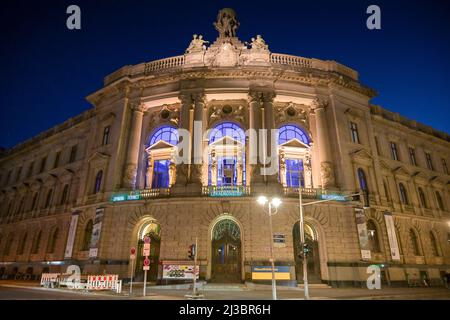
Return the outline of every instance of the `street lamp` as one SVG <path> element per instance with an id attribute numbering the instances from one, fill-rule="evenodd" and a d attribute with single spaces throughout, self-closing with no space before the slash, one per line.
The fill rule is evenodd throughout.
<path id="1" fill-rule="evenodd" d="M 272 215 L 276 214 L 278 208 L 281 204 L 281 199 L 276 197 L 272 198 L 270 202 L 265 196 L 260 196 L 256 201 L 265 208 L 265 205 L 268 204 L 269 225 L 270 231 L 270 258 L 272 273 L 272 296 L 273 300 L 277 300 L 276 284 L 275 273 L 274 256 L 273 243 L 273 234 L 272 219 Z M 274 209 L 272 212 L 272 208 Z"/>

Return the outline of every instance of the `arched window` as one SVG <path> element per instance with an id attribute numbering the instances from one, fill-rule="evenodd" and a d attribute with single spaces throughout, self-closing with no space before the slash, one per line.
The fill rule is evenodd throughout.
<path id="1" fill-rule="evenodd" d="M 208 185 L 223 186 L 227 186 L 246 185 L 246 161 L 244 149 L 245 147 L 245 131 L 238 125 L 231 122 L 224 122 L 218 124 L 211 129 L 209 133 L 209 144 L 210 152 L 209 157 L 208 180 Z M 232 145 L 228 143 L 217 142 L 225 137 L 227 137 L 235 141 L 240 142 Z M 236 149 L 236 145 L 239 145 L 237 147 L 240 151 Z M 216 155 L 213 158 L 212 154 Z"/>
<path id="2" fill-rule="evenodd" d="M 17 255 L 22 255 L 24 252 L 25 247 L 27 240 L 27 233 L 23 233 L 25 234 L 23 235 L 18 247 L 17 251 Z"/>
<path id="3" fill-rule="evenodd" d="M 47 253 L 51 253 L 50 254 L 54 253 L 56 244 L 58 239 L 59 234 L 59 230 L 58 228 L 54 228 L 52 232 L 50 232 L 48 242 L 47 249 Z"/>
<path id="4" fill-rule="evenodd" d="M 436 200 L 438 205 L 439 210 L 444 211 L 445 209 L 440 193 L 437 191 L 435 192 L 436 196 Z"/>
<path id="5" fill-rule="evenodd" d="M 226 136 L 231 138 L 242 143 L 243 144 L 245 144 L 245 134 L 242 128 L 236 124 L 231 122 L 225 122 L 219 124 L 212 128 L 209 134 L 209 144 L 210 144 Z"/>
<path id="6" fill-rule="evenodd" d="M 425 195 L 422 188 L 420 187 L 419 186 L 418 191 L 419 197 L 421 205 L 424 208 L 428 208 L 428 207 Z"/>
<path id="7" fill-rule="evenodd" d="M 82 250 L 85 251 L 89 250 L 90 243 L 93 229 L 93 221 L 91 220 L 89 220 L 86 225 L 85 227 L 83 241 L 82 246 Z"/>
<path id="8" fill-rule="evenodd" d="M 278 142 L 280 145 L 285 143 L 293 139 L 296 139 L 302 142 L 307 145 L 309 145 L 310 141 L 307 134 L 301 129 L 297 126 L 293 125 L 284 125 L 279 128 L 279 131 Z"/>
<path id="9" fill-rule="evenodd" d="M 60 203 L 60 205 L 64 205 L 66 203 L 68 195 L 68 189 L 69 185 L 67 184 L 66 184 L 63 189 L 61 196 Z"/>
<path id="10" fill-rule="evenodd" d="M 420 248 L 418 236 L 415 230 L 414 229 L 410 229 L 409 233 L 410 241 L 414 256 L 421 256 L 421 250 Z"/>
<path id="11" fill-rule="evenodd" d="M 151 146 L 160 141 L 164 141 L 172 145 L 176 146 L 178 143 L 179 138 L 178 134 L 178 130 L 176 128 L 169 126 L 163 126 L 153 133 L 150 139 L 148 146 Z"/>
<path id="12" fill-rule="evenodd" d="M 440 255 L 440 252 L 437 240 L 433 231 L 430 231 L 429 238 L 430 236 L 430 243 L 432 250 L 433 255 L 437 257 L 441 256 Z"/>
<path id="13" fill-rule="evenodd" d="M 35 240 L 33 244 L 33 247 L 31 252 L 32 254 L 36 254 L 38 253 L 40 249 L 41 241 L 42 232 L 40 231 L 38 231 L 37 236 L 36 234 Z"/>
<path id="14" fill-rule="evenodd" d="M 100 192 L 100 191 L 102 180 L 103 171 L 101 169 L 97 174 L 95 179 L 94 192 L 92 193 L 96 194 Z"/>
<path id="15" fill-rule="evenodd" d="M 361 190 L 365 191 L 365 193 L 368 193 L 368 186 L 367 179 L 365 173 L 363 169 L 359 168 L 357 171 L 358 175 L 359 185 Z"/>
<path id="16" fill-rule="evenodd" d="M 47 194 L 46 200 L 44 208 L 48 208 L 50 206 L 51 202 L 52 195 L 53 191 L 53 189 L 50 189 Z"/>
<path id="17" fill-rule="evenodd" d="M 409 205 L 409 202 L 407 192 L 405 187 L 402 182 L 401 184 L 400 182 L 399 186 L 400 198 L 401 203 L 406 204 L 404 205 Z"/>
<path id="18" fill-rule="evenodd" d="M 390 202 L 391 200 L 391 199 L 387 183 L 385 182 L 383 182 L 384 189 L 387 201 Z"/>
<path id="19" fill-rule="evenodd" d="M 373 220 L 368 220 L 367 224 L 367 228 L 369 241 L 369 246 L 371 251 L 375 253 L 377 253 L 381 252 L 380 245 L 379 235 L 377 226 L 376 225 Z"/>

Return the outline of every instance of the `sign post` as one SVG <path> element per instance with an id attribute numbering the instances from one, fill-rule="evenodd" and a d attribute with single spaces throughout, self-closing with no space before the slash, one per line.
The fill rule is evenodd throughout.
<path id="1" fill-rule="evenodd" d="M 150 261 L 148 257 L 150 254 L 150 244 L 151 240 L 150 237 L 146 236 L 144 238 L 144 245 L 143 252 L 143 256 L 145 256 L 143 269 L 144 271 L 144 276 L 143 293 L 144 298 L 146 295 L 147 274 L 147 272 L 150 268 Z"/>
<path id="2" fill-rule="evenodd" d="M 194 262 L 194 268 L 193 273 L 194 271 L 193 284 L 193 296 L 195 297 L 197 296 L 196 287 L 196 276 L 197 258 L 197 241 L 197 236 L 196 239 L 195 243 Z"/>
<path id="3" fill-rule="evenodd" d="M 136 259 L 136 248 L 134 247 L 133 246 L 130 250 L 130 260 L 131 264 L 130 277 L 130 296 L 132 293 L 133 282 L 134 272 L 134 262 Z"/>

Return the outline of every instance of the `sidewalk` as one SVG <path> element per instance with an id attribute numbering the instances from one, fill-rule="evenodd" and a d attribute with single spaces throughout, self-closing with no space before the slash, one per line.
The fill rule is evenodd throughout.
<path id="1" fill-rule="evenodd" d="M 384 288 L 380 290 L 370 290 L 362 288 L 316 288 L 310 289 L 310 295 L 312 300 L 338 300 L 353 299 L 357 300 L 400 299 L 439 299 L 450 300 L 450 290 L 443 288 Z M 54 292 L 60 292 L 76 294 L 85 296 L 88 295 L 114 299 L 127 299 L 140 300 L 144 299 L 155 300 L 183 300 L 188 299 L 184 296 L 192 292 L 189 287 L 174 289 L 165 289 L 158 287 L 148 285 L 146 291 L 146 297 L 143 297 L 143 283 L 137 283 L 133 284 L 133 293 L 130 295 L 128 284 L 123 286 L 121 295 L 111 291 L 100 291 L 86 292 L 78 290 L 73 290 L 65 288 L 56 289 L 44 288 L 37 282 L 13 281 L 0 281 L 0 286 L 12 288 L 17 288 L 30 289 Z M 217 290 L 207 290 L 199 289 L 199 293 L 204 294 L 206 300 L 271 300 L 271 289 L 270 285 L 259 285 L 255 288 L 247 288 L 244 290 L 226 290 L 226 285 L 223 285 L 223 289 Z M 277 290 L 279 299 L 292 300 L 303 300 L 305 295 L 302 288 L 293 288 L 289 291 L 277 286 Z"/>

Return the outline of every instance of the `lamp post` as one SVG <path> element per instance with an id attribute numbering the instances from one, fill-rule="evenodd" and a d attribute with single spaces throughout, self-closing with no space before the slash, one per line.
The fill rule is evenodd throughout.
<path id="1" fill-rule="evenodd" d="M 272 219 L 272 215 L 276 214 L 278 208 L 281 203 L 280 199 L 275 197 L 270 201 L 264 196 L 260 196 L 258 199 L 258 203 L 263 206 L 264 209 L 266 202 L 268 205 L 269 224 L 270 232 L 270 258 L 272 273 L 272 296 L 273 300 L 277 300 L 276 284 L 275 273 L 274 256 L 273 243 L 273 234 Z M 274 208 L 274 211 L 272 211 L 272 208 Z"/>

